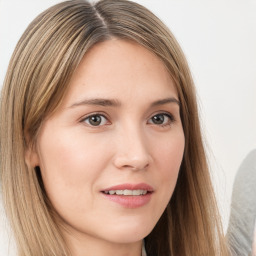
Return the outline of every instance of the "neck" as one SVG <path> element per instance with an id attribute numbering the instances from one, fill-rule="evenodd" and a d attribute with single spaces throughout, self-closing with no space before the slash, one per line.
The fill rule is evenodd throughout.
<path id="1" fill-rule="evenodd" d="M 89 236 L 85 234 L 73 234 L 69 232 L 65 232 L 64 237 L 70 250 L 72 256 L 89 256 L 93 255 L 102 256 L 111 256 L 115 255 L 124 256 L 141 256 L 142 246 L 143 240 L 129 243 L 120 243 L 108 241 L 97 237 Z"/>

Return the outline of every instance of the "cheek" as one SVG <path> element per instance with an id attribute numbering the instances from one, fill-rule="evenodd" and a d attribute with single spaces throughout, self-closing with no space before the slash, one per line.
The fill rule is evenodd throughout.
<path id="1" fill-rule="evenodd" d="M 185 141 L 183 133 L 178 133 L 177 135 L 175 134 L 170 138 L 172 139 L 165 140 L 161 143 L 155 154 L 156 154 L 155 160 L 161 167 L 159 170 L 161 171 L 161 175 L 163 179 L 167 179 L 166 182 L 173 180 L 172 178 L 176 177 L 178 174 L 182 160 L 184 151 L 185 143 Z"/>
<path id="2" fill-rule="evenodd" d="M 86 138 L 77 132 L 66 134 L 63 132 L 54 133 L 51 129 L 51 133 L 44 133 L 40 139 L 39 143 L 40 167 L 45 188 L 48 195 L 53 204 L 57 209 L 61 205 L 67 204 L 70 202 L 75 205 L 78 201 L 85 200 L 84 194 L 91 195 L 94 189 L 94 184 L 104 167 L 107 157 L 104 145 L 96 143 L 89 138 Z M 105 156 L 100 152 L 105 151 Z M 88 201 L 90 198 L 88 195 Z"/>
<path id="3" fill-rule="evenodd" d="M 85 136 L 75 130 L 74 132 L 56 132 L 46 133 L 41 136 L 39 143 L 40 147 L 39 148 L 40 164 L 43 169 L 50 175 L 56 174 L 61 177 L 67 175 L 70 179 L 67 180 L 67 182 L 71 182 L 78 177 L 89 176 L 90 178 L 92 174 L 97 174 L 97 167 L 96 167 L 99 163 L 99 155 L 102 159 L 100 160 L 104 161 L 104 157 L 108 157 L 103 143 L 96 143 L 94 138 L 90 136 Z M 105 156 L 100 152 L 105 151 Z"/>
<path id="4" fill-rule="evenodd" d="M 155 159 L 157 166 L 157 168 L 155 176 L 155 180 L 157 180 L 157 183 L 162 185 L 159 188 L 160 197 L 162 202 L 162 207 L 165 208 L 169 201 L 174 191 L 179 173 L 180 167 L 183 157 L 185 142 L 183 133 L 179 133 L 178 135 L 173 136 L 171 140 L 169 139 L 162 142 L 157 150 L 155 150 Z"/>

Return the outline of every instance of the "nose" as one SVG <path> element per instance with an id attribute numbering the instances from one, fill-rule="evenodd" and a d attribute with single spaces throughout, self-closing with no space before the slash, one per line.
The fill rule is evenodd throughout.
<path id="1" fill-rule="evenodd" d="M 140 129 L 131 128 L 128 132 L 127 130 L 121 134 L 116 139 L 116 152 L 114 158 L 114 165 L 119 169 L 128 169 L 136 171 L 143 170 L 147 169 L 151 162 L 152 158 L 150 154 L 150 150 L 147 146 L 147 142 L 146 137 Z"/>

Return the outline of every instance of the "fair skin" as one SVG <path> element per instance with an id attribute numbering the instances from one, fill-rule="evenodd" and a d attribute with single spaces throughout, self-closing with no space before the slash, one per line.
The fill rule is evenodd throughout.
<path id="1" fill-rule="evenodd" d="M 162 62 L 149 51 L 135 43 L 113 39 L 96 45 L 85 55 L 74 74 L 70 82 L 70 86 L 62 104 L 43 124 L 38 136 L 36 150 L 32 152 L 30 159 L 33 166 L 40 166 L 44 185 L 48 196 L 53 206 L 63 221 L 63 233 L 73 256 L 87 256 L 92 255 L 103 256 L 140 256 L 143 238 L 151 232 L 162 214 L 171 197 L 175 187 L 183 155 L 185 142 L 181 119 L 177 92 L 174 83 Z M 135 195 L 109 195 L 111 189 L 131 192 Z M 118 184 L 119 188 L 112 188 Z"/>

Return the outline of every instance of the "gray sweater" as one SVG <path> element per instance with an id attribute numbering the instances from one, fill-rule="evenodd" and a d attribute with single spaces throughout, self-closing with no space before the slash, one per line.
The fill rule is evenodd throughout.
<path id="1" fill-rule="evenodd" d="M 251 255 L 255 223 L 256 215 L 256 150 L 253 150 L 245 159 L 242 163 L 237 173 L 234 184 L 232 196 L 231 211 L 228 228 L 227 235 L 228 242 L 231 248 L 232 256 L 246 256 Z"/>

